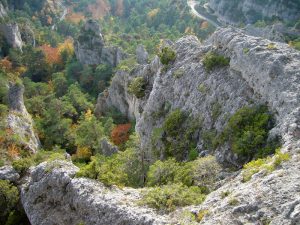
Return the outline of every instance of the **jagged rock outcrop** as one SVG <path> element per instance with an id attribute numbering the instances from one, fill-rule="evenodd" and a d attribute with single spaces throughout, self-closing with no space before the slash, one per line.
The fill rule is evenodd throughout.
<path id="1" fill-rule="evenodd" d="M 143 112 L 143 109 L 146 103 L 152 88 L 156 74 L 159 72 L 161 65 L 159 58 L 155 56 L 155 58 L 150 64 L 138 65 L 129 72 L 123 71 L 118 71 L 113 78 L 110 86 L 107 92 L 101 93 L 98 98 L 95 113 L 99 115 L 105 114 L 109 108 L 114 107 L 118 109 L 122 114 L 127 116 L 130 119 L 134 119 L 139 120 Z M 132 94 L 128 92 L 128 87 L 132 80 L 137 77 L 143 77 L 147 83 L 147 87 L 145 91 L 145 96 L 142 98 L 137 98 Z"/>
<path id="2" fill-rule="evenodd" d="M 140 64 L 148 64 L 148 59 L 149 55 L 147 51 L 145 49 L 143 45 L 138 45 L 137 49 L 136 50 L 136 54 L 137 62 Z"/>
<path id="3" fill-rule="evenodd" d="M 11 47 L 20 49 L 21 51 L 23 44 L 20 32 L 19 27 L 17 23 L 3 23 L 1 24 L 0 25 L 0 32 L 5 38 L 7 42 Z"/>
<path id="4" fill-rule="evenodd" d="M 14 84 L 10 83 L 9 88 L 8 100 L 9 102 L 9 112 L 7 120 L 8 128 L 11 129 L 14 134 L 18 135 L 20 144 L 24 145 L 25 149 L 26 149 L 34 153 L 40 148 L 40 142 L 37 136 L 34 132 L 33 123 L 32 119 L 27 110 L 24 104 L 23 96 L 24 90 L 24 86 L 18 83 Z"/>
<path id="5" fill-rule="evenodd" d="M 105 138 L 101 140 L 101 154 L 102 154 L 106 156 L 110 156 L 118 152 L 119 151 L 118 147 L 111 143 Z"/>
<path id="6" fill-rule="evenodd" d="M 63 225 L 77 225 L 80 223 L 87 225 L 106 225 L 110 224 L 135 225 L 167 224 L 166 218 L 155 214 L 153 210 L 136 205 L 141 191 L 127 188 L 119 189 L 114 187 L 110 188 L 106 188 L 99 182 L 83 178 L 74 178 L 78 168 L 71 163 L 60 161 L 54 161 L 49 163 L 46 162 L 41 164 L 32 170 L 30 175 L 29 182 L 22 187 L 21 194 L 21 199 L 26 213 L 32 225 L 52 225 L 56 224 Z"/>
<path id="7" fill-rule="evenodd" d="M 300 17 L 300 6 L 297 0 L 284 1 L 286 0 L 267 0 L 263 1 L 259 0 L 240 0 L 236 1 L 220 0 L 209 0 L 209 6 L 221 20 L 229 24 L 254 23 L 259 20 L 269 20 L 277 18 L 284 21 L 297 21 Z"/>
<path id="8" fill-rule="evenodd" d="M 107 108 L 107 105 L 115 107 L 130 118 L 134 117 L 137 121 L 136 129 L 141 138 L 142 148 L 147 150 L 151 159 L 153 144 L 152 135 L 154 130 L 161 127 L 168 113 L 173 110 L 178 109 L 189 113 L 189 117 L 202 118 L 203 122 L 197 137 L 197 148 L 200 153 L 212 149 L 205 149 L 201 131 L 215 130 L 219 133 L 223 130 L 229 117 L 242 107 L 255 104 L 267 104 L 276 117 L 276 127 L 270 132 L 270 136 L 274 137 L 278 135 L 282 137 L 284 146 L 300 138 L 299 113 L 300 109 L 299 84 L 299 74 L 300 56 L 299 52 L 282 43 L 275 43 L 273 47 L 269 47 L 272 42 L 243 34 L 240 30 L 229 28 L 219 29 L 203 46 L 195 36 L 184 37 L 173 44 L 177 57 L 175 62 L 168 68 L 167 72 L 163 71 L 158 58 L 148 65 L 141 66 L 129 73 L 123 72 L 118 72 L 112 81 L 111 86 L 106 94 L 99 97 L 97 107 L 99 109 Z M 230 66 L 217 69 L 209 73 L 205 71 L 202 61 L 203 56 L 211 49 L 230 58 Z M 148 93 L 141 100 L 128 92 L 128 85 L 132 79 L 139 76 L 151 78 L 153 82 L 149 82 Z M 237 156 L 233 154 L 228 146 L 224 145 L 218 149 L 215 153 L 220 162 L 237 165 Z M 214 111 L 218 107 L 219 114 L 214 116 Z M 156 143 L 156 148 L 161 147 L 161 143 Z"/>
<path id="9" fill-rule="evenodd" d="M 125 55 L 119 47 L 111 46 L 105 46 L 103 35 L 102 35 L 100 26 L 97 21 L 92 20 L 88 20 L 82 29 L 80 34 L 75 43 L 75 51 L 77 59 L 83 64 L 91 65 L 106 64 L 114 67 L 118 65 L 121 60 L 125 58 Z"/>
<path id="10" fill-rule="evenodd" d="M 2 166 L 4 167 L 0 167 L 0 180 L 7 180 L 12 182 L 16 182 L 20 177 L 20 176 L 15 170 L 12 166 Z"/>

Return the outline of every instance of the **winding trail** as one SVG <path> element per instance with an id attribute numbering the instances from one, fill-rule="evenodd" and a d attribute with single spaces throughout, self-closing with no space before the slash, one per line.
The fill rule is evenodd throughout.
<path id="1" fill-rule="evenodd" d="M 217 28 L 221 27 L 223 25 L 217 21 L 212 20 L 212 19 L 207 17 L 207 16 L 202 13 L 198 12 L 195 8 L 195 6 L 199 4 L 199 2 L 192 0 L 187 0 L 187 3 L 188 5 L 191 9 L 192 14 L 199 18 L 203 20 L 205 20 L 210 23 Z"/>

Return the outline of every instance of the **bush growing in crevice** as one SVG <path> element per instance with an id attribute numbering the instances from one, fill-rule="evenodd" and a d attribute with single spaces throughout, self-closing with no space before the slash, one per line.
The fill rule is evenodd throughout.
<path id="1" fill-rule="evenodd" d="M 163 49 L 162 47 L 161 53 L 159 55 L 160 60 L 163 65 L 168 65 L 173 62 L 175 61 L 176 57 L 176 53 L 172 48 L 168 47 L 164 47 Z"/>
<path id="2" fill-rule="evenodd" d="M 196 143 L 195 134 L 201 127 L 203 121 L 201 116 L 189 117 L 183 112 L 178 109 L 173 111 L 167 115 L 162 127 L 163 132 L 161 141 L 162 141 L 164 145 L 163 158 L 174 157 L 180 161 L 184 160 L 188 158 L 190 153 L 195 154 Z"/>
<path id="3" fill-rule="evenodd" d="M 128 87 L 128 91 L 129 93 L 134 95 L 138 98 L 143 98 L 145 96 L 145 92 L 147 84 L 147 82 L 145 78 L 143 77 L 135 77 L 130 83 Z"/>
<path id="4" fill-rule="evenodd" d="M 210 51 L 211 52 L 206 53 L 203 60 L 203 64 L 207 72 L 211 72 L 214 69 L 218 67 L 221 67 L 228 66 L 230 62 L 230 59 L 223 56 Z"/>
<path id="5" fill-rule="evenodd" d="M 271 114 L 266 106 L 255 106 L 253 107 L 244 107 L 239 110 L 230 118 L 228 123 L 223 133 L 220 138 L 223 142 L 228 141 L 231 147 L 232 151 L 245 159 L 246 162 L 256 157 L 264 157 L 275 152 L 275 150 L 279 145 L 279 140 L 268 141 L 268 132 L 273 128 L 274 124 L 273 118 Z"/>

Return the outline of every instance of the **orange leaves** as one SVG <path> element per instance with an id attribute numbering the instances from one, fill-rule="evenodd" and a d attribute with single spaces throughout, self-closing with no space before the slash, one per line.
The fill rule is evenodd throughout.
<path id="1" fill-rule="evenodd" d="M 12 69 L 12 64 L 8 59 L 6 56 L 4 59 L 0 60 L 0 68 L 7 72 L 10 72 Z"/>
<path id="2" fill-rule="evenodd" d="M 112 130 L 111 135 L 112 142 L 116 145 L 120 145 L 126 143 L 124 142 L 128 141 L 130 133 L 129 133 L 131 128 L 131 124 L 120 124 L 122 125 L 118 125 Z"/>
<path id="3" fill-rule="evenodd" d="M 92 156 L 92 152 L 89 148 L 85 147 L 78 147 L 75 155 L 72 156 L 73 160 L 82 161 L 87 161 L 85 162 L 89 161 L 91 156 Z"/>
<path id="4" fill-rule="evenodd" d="M 60 64 L 62 63 L 61 54 L 60 56 L 59 48 L 54 48 L 48 45 L 45 44 L 40 47 L 40 48 L 43 52 L 45 55 L 46 61 L 49 65 Z"/>
<path id="5" fill-rule="evenodd" d="M 15 159 L 19 158 L 20 154 L 20 148 L 15 145 L 16 144 L 12 144 L 8 146 L 8 154 L 9 158 L 14 159 Z"/>
<path id="6" fill-rule="evenodd" d="M 72 12 L 70 9 L 66 17 L 66 20 L 70 22 L 75 24 L 79 24 L 80 22 L 85 20 L 86 19 L 84 15 L 83 14 L 79 12 L 79 13 Z"/>

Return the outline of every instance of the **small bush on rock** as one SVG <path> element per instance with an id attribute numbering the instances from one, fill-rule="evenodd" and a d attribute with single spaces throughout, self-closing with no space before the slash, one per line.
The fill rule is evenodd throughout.
<path id="1" fill-rule="evenodd" d="M 161 53 L 159 55 L 161 61 L 163 65 L 169 65 L 170 63 L 175 61 L 176 57 L 176 53 L 172 48 L 168 47 L 164 47 L 161 51 Z"/>
<path id="2" fill-rule="evenodd" d="M 128 92 L 134 95 L 138 98 L 143 98 L 145 95 L 145 91 L 147 84 L 147 83 L 144 77 L 135 77 L 131 82 L 128 87 Z"/>
<path id="3" fill-rule="evenodd" d="M 219 55 L 213 52 L 209 52 L 204 56 L 203 63 L 206 71 L 209 72 L 218 67 L 228 66 L 230 62 L 230 59 L 225 57 L 221 55 Z"/>
<path id="4" fill-rule="evenodd" d="M 263 170 L 264 170 L 268 173 L 272 172 L 273 171 L 279 166 L 280 166 L 282 162 L 287 161 L 290 159 L 290 155 L 287 153 L 282 153 L 279 149 L 273 157 L 266 157 L 268 158 L 254 160 L 244 165 L 243 170 L 243 174 L 242 172 L 243 177 L 243 181 L 246 182 L 250 180 L 254 174 L 255 174 Z"/>
<path id="5" fill-rule="evenodd" d="M 163 127 L 164 131 L 169 135 L 175 137 L 173 136 L 177 136 L 180 131 L 182 125 L 185 119 L 185 116 L 183 112 L 178 109 L 169 114 L 166 118 L 164 122 Z"/>
<path id="6" fill-rule="evenodd" d="M 24 158 L 22 159 L 18 159 L 20 160 L 13 161 L 12 165 L 15 170 L 20 174 L 24 174 L 33 164 L 33 162 L 31 158 Z"/>
<path id="7" fill-rule="evenodd" d="M 163 212 L 169 212 L 174 210 L 178 207 L 183 207 L 189 205 L 196 205 L 201 204 L 204 200 L 206 196 L 202 193 L 200 188 L 194 186 L 190 187 L 187 187 L 181 184 L 172 184 L 164 186 L 152 188 L 145 191 L 142 195 L 142 199 L 140 203 L 156 209 Z"/>

